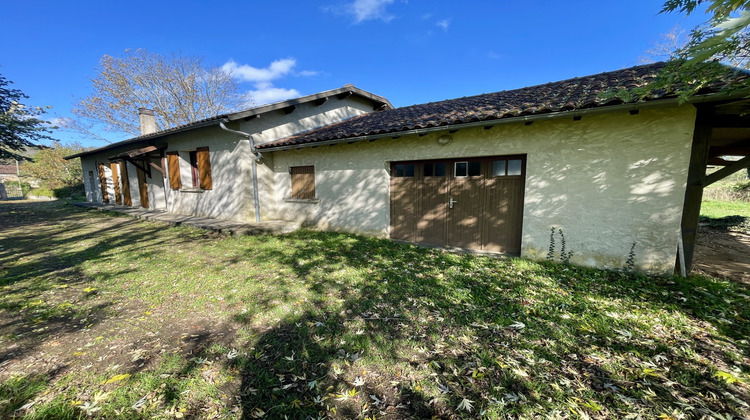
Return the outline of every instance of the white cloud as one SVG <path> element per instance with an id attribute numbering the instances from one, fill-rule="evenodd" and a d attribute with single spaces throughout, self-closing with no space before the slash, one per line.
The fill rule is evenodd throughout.
<path id="1" fill-rule="evenodd" d="M 287 76 L 309 77 L 318 75 L 322 72 L 310 70 L 295 71 L 296 61 L 294 58 L 286 58 L 273 61 L 270 65 L 264 68 L 260 68 L 245 64 L 240 64 L 231 59 L 222 66 L 222 69 L 240 82 L 252 83 L 253 89 L 247 91 L 243 96 L 248 106 L 259 106 L 301 96 L 300 92 L 295 89 L 289 89 L 274 86 L 274 82 Z"/>
<path id="2" fill-rule="evenodd" d="M 262 89 L 251 90 L 245 93 L 244 97 L 249 106 L 258 106 L 277 102 L 301 96 L 300 92 L 295 89 L 278 88 L 270 86 Z"/>
<path id="3" fill-rule="evenodd" d="M 386 6 L 392 4 L 394 0 L 355 0 L 351 5 L 357 23 L 367 20 L 371 20 L 380 19 L 387 22 L 393 19 L 393 16 L 387 13 Z"/>
<path id="4" fill-rule="evenodd" d="M 321 73 L 320 71 L 306 70 L 301 70 L 303 71 L 296 72 L 296 75 L 304 77 L 310 77 L 320 75 Z"/>
<path id="5" fill-rule="evenodd" d="M 287 58 L 273 61 L 267 68 L 258 68 L 248 65 L 240 65 L 233 60 L 230 60 L 222 66 L 222 70 L 230 74 L 235 78 L 242 81 L 257 83 L 267 83 L 291 73 L 297 62 L 294 58 Z"/>
<path id="6" fill-rule="evenodd" d="M 445 31 L 447 31 L 450 24 L 450 20 L 448 19 L 444 19 L 437 22 L 436 21 L 436 25 L 440 27 Z"/>
<path id="7" fill-rule="evenodd" d="M 55 117 L 48 120 L 48 124 L 45 124 L 50 127 L 55 126 L 59 128 L 66 128 L 70 127 L 73 123 L 73 122 L 72 118 L 66 117 Z"/>
<path id="8" fill-rule="evenodd" d="M 355 19 L 355 23 L 360 23 L 369 20 L 381 20 L 385 22 L 391 21 L 394 17 L 386 9 L 388 5 L 392 4 L 395 0 L 356 0 L 340 5 L 323 7 L 323 10 L 332 12 L 337 14 L 348 15 L 352 15 Z"/>

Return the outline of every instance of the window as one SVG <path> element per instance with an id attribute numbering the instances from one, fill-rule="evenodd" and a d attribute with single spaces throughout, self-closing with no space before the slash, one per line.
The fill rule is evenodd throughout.
<path id="1" fill-rule="evenodd" d="M 506 167 L 507 161 L 505 160 L 495 160 L 497 161 L 493 161 L 493 170 L 492 175 L 495 176 L 505 176 L 506 174 Z"/>
<path id="2" fill-rule="evenodd" d="M 414 177 L 415 175 L 415 165 L 413 164 L 397 164 L 396 166 L 396 170 L 395 177 Z"/>
<path id="3" fill-rule="evenodd" d="M 200 181 L 199 175 L 198 160 L 197 155 L 197 151 L 190 151 L 189 154 L 190 163 L 192 179 L 192 185 L 195 189 L 200 187 L 199 179 Z"/>
<path id="4" fill-rule="evenodd" d="M 291 181 L 291 198 L 296 199 L 315 199 L 315 183 L 314 166 L 299 166 L 297 167 L 290 167 Z"/>
<path id="5" fill-rule="evenodd" d="M 470 162 L 455 162 L 454 167 L 454 177 L 466 177 L 481 176 L 481 161 L 472 161 Z"/>
<path id="6" fill-rule="evenodd" d="M 423 177 L 445 177 L 445 171 L 446 163 L 425 163 L 423 166 Z"/>
<path id="7" fill-rule="evenodd" d="M 522 160 L 520 159 L 512 159 L 508 161 L 508 175 L 510 176 L 514 176 L 522 175 Z"/>
<path id="8" fill-rule="evenodd" d="M 182 189 L 183 185 L 180 171 L 181 159 L 184 165 L 190 168 L 191 187 L 196 189 L 207 190 L 212 190 L 212 177 L 209 151 L 208 147 L 202 147 L 192 151 L 186 152 L 180 156 L 181 152 L 174 151 L 172 152 L 167 152 L 167 160 L 170 188 L 175 189 Z M 187 156 L 187 161 L 183 160 Z M 182 174 L 187 176 L 186 173 Z"/>
<path id="9" fill-rule="evenodd" d="M 512 159 L 508 160 L 502 159 L 504 160 L 497 160 L 493 161 L 492 171 L 492 175 L 496 177 L 501 176 L 518 176 L 522 175 L 522 159 Z"/>

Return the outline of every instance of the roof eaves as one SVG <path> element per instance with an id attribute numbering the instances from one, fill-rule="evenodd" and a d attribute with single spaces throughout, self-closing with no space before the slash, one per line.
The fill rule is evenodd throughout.
<path id="1" fill-rule="evenodd" d="M 98 148 L 72 155 L 64 157 L 65 160 L 68 160 L 96 153 L 102 152 L 123 146 L 132 145 L 149 141 L 153 141 L 159 138 L 178 133 L 208 126 L 216 125 L 222 120 L 228 117 L 225 113 L 224 115 L 217 116 L 165 130 L 154 133 L 143 135 L 111 144 Z"/>
<path id="2" fill-rule="evenodd" d="M 113 149 L 122 146 L 136 144 L 148 140 L 152 140 L 169 135 L 194 129 L 217 124 L 223 120 L 233 121 L 282 109 L 292 106 L 338 95 L 343 93 L 350 92 L 373 102 L 373 104 L 380 104 L 390 109 L 394 108 L 392 104 L 385 98 L 360 89 L 352 85 L 347 85 L 340 88 L 279 102 L 229 114 L 223 114 L 161 131 L 128 139 L 95 149 L 64 157 L 64 159 L 68 160 Z"/>
<path id="3" fill-rule="evenodd" d="M 291 106 L 297 105 L 325 98 L 329 98 L 340 94 L 350 92 L 371 101 L 375 104 L 384 105 L 393 110 L 393 105 L 385 98 L 363 90 L 351 85 L 348 85 L 343 87 L 327 91 L 266 105 L 230 114 L 226 117 L 231 121 L 233 121 L 287 108 Z"/>
<path id="4" fill-rule="evenodd" d="M 589 115 L 597 113 L 612 112 L 624 109 L 640 109 L 660 107 L 681 103 L 678 97 L 668 97 L 642 102 L 614 103 L 608 102 L 598 106 L 590 106 L 581 108 L 522 115 L 508 115 L 498 118 L 470 121 L 463 121 L 435 126 L 376 132 L 361 135 L 327 139 L 318 141 L 307 141 L 300 143 L 289 143 L 292 137 L 274 142 L 256 146 L 257 148 L 271 152 L 345 143 L 353 143 L 368 140 L 375 140 L 390 137 L 400 137 L 415 134 L 424 134 L 457 130 L 476 127 L 484 127 L 519 122 L 525 122 L 564 117 L 572 115 Z M 727 95 L 713 93 L 694 97 L 689 100 L 690 103 L 699 103 L 729 99 Z M 749 92 L 745 92 L 744 94 L 736 94 L 731 96 L 741 97 Z M 304 132 L 297 135 L 304 135 Z M 278 142 L 278 146 L 273 145 Z"/>

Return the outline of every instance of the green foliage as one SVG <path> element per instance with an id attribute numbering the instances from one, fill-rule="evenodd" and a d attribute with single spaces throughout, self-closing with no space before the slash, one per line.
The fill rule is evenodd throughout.
<path id="1" fill-rule="evenodd" d="M 625 266 L 626 272 L 630 273 L 634 273 L 635 269 L 635 257 L 636 255 L 635 250 L 636 244 L 637 243 L 633 242 L 626 261 Z"/>
<path id="2" fill-rule="evenodd" d="M 572 250 L 566 252 L 566 240 L 562 229 L 557 229 L 557 232 L 560 236 L 560 242 L 561 246 L 560 255 L 560 259 L 561 263 L 566 264 L 570 264 L 570 260 L 573 254 Z M 554 262 L 555 258 L 555 239 L 556 227 L 551 227 L 549 247 L 547 255 L 546 257 L 547 261 Z"/>
<path id="3" fill-rule="evenodd" d="M 750 203 L 750 179 L 746 179 L 746 171 L 739 171 L 711 185 L 704 190 L 704 200 L 726 202 L 741 202 Z"/>
<path id="4" fill-rule="evenodd" d="M 52 140 L 47 134 L 51 132 L 47 122 L 37 118 L 46 112 L 42 107 L 28 107 L 21 102 L 29 97 L 18 89 L 8 87 L 13 83 L 0 74 L 0 161 L 8 159 L 21 161 L 30 160 L 21 153 L 27 149 L 39 147 L 38 142 L 44 140 Z"/>
<path id="5" fill-rule="evenodd" d="M 53 146 L 48 148 L 46 147 L 39 151 L 34 157 L 32 162 L 23 165 L 22 170 L 22 175 L 31 177 L 40 180 L 44 186 L 50 189 L 55 189 L 65 187 L 73 187 L 82 183 L 82 170 L 80 158 L 65 160 L 64 157 L 69 156 L 84 151 L 84 147 L 77 143 L 62 144 L 56 141 Z"/>
<path id="6" fill-rule="evenodd" d="M 42 187 L 40 188 L 31 189 L 25 196 L 29 196 L 48 197 L 52 198 L 55 197 L 55 194 L 51 189 Z"/>
<path id="7" fill-rule="evenodd" d="M 700 4 L 708 4 L 707 12 L 710 16 L 709 20 L 702 25 L 693 29 L 690 39 L 686 45 L 674 53 L 676 59 L 666 71 L 672 74 L 658 80 L 653 89 L 658 89 L 662 82 L 678 82 L 677 90 L 681 98 L 697 93 L 702 86 L 715 82 L 721 75 L 721 71 L 710 65 L 721 61 L 735 67 L 748 68 L 750 56 L 750 33 L 747 28 L 750 23 L 750 14 L 747 1 L 729 0 L 666 0 L 662 12 L 678 11 L 690 15 Z M 728 88 L 748 88 L 747 80 L 735 80 L 733 85 L 727 85 Z"/>
<path id="8" fill-rule="evenodd" d="M 699 62 L 694 62 L 683 59 L 676 59 L 666 63 L 658 73 L 645 79 L 639 87 L 615 87 L 605 92 L 600 95 L 603 100 L 618 98 L 628 103 L 674 95 L 684 102 L 693 95 L 708 91 L 721 91 L 729 94 L 733 92 L 742 91 L 750 88 L 750 79 L 747 74 L 738 69 L 734 69 L 715 61 Z"/>
<path id="9" fill-rule="evenodd" d="M 546 257 L 547 261 L 553 262 L 555 257 L 555 229 L 553 226 L 551 229 L 550 236 L 548 252 Z"/>
<path id="10" fill-rule="evenodd" d="M 70 199 L 80 201 L 85 201 L 85 192 L 83 184 L 79 182 L 79 183 L 75 185 L 56 188 L 53 191 L 54 197 L 62 199 Z"/>

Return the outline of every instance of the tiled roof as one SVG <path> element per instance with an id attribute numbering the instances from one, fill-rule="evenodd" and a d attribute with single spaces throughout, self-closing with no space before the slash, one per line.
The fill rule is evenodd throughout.
<path id="1" fill-rule="evenodd" d="M 149 134 L 143 135 L 79 153 L 65 157 L 65 159 L 71 159 L 104 151 L 127 145 L 137 146 L 151 140 L 168 135 L 211 125 L 216 125 L 223 120 L 228 120 L 232 121 L 259 115 L 304 103 L 318 100 L 341 94 L 353 94 L 372 102 L 375 108 L 393 108 L 392 104 L 385 98 L 360 89 L 350 84 L 348 84 L 340 88 L 266 105 L 255 107 L 247 110 L 226 114 L 222 114 Z"/>
<path id="2" fill-rule="evenodd" d="M 5 175 L 16 175 L 17 173 L 17 168 L 15 164 L 7 164 L 9 165 L 4 164 L 0 164 L 0 174 Z"/>
<path id="3" fill-rule="evenodd" d="M 630 68 L 523 88 L 385 110 L 361 115 L 346 121 L 257 146 L 260 149 L 285 147 L 371 136 L 475 122 L 503 119 L 623 104 L 623 100 L 619 98 L 604 99 L 599 95 L 611 89 L 630 89 L 643 86 L 654 78 L 666 63 L 655 63 Z M 650 101 L 665 98 L 670 95 L 658 92 L 645 99 Z"/>

